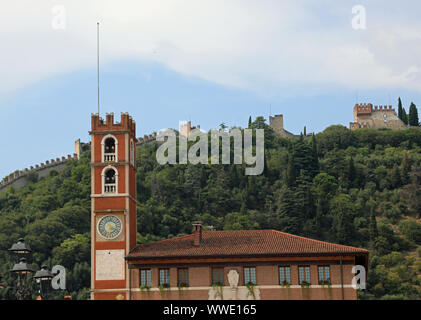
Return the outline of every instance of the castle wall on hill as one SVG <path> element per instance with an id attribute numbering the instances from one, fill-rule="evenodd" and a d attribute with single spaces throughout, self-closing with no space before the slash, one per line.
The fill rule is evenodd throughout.
<path id="1" fill-rule="evenodd" d="M 146 143 L 147 143 L 151 142 L 156 141 L 156 137 L 157 135 L 155 131 L 154 133 L 153 133 L 149 135 L 144 135 L 144 137 L 137 138 L 137 141 L 136 146 L 140 146 Z"/>
<path id="2" fill-rule="evenodd" d="M 0 181 L 0 193 L 4 191 L 9 187 L 12 187 L 16 189 L 20 189 L 26 186 L 30 182 L 27 177 L 28 172 L 35 172 L 38 174 L 38 178 L 43 178 L 49 176 L 50 172 L 54 170 L 59 172 L 63 170 L 67 161 L 74 159 L 79 160 L 80 156 L 83 152 L 91 149 L 91 142 L 86 143 L 82 142 L 79 139 L 75 141 L 75 152 L 73 156 L 69 155 L 66 157 L 48 160 L 44 163 L 39 164 L 30 167 L 23 170 L 19 170 L 9 175 Z M 156 132 L 153 133 L 137 139 L 136 146 L 140 146 L 144 144 L 156 141 Z"/>
<path id="3" fill-rule="evenodd" d="M 44 163 L 38 164 L 25 169 L 21 171 L 19 170 L 11 174 L 5 178 L 0 182 L 0 193 L 4 191 L 9 187 L 12 187 L 16 189 L 20 189 L 26 186 L 30 182 L 28 179 L 28 174 L 32 172 L 36 172 L 38 174 L 38 178 L 43 178 L 48 176 L 52 170 L 58 171 L 62 171 L 68 161 L 74 159 L 78 159 L 77 154 L 72 155 L 74 156 L 69 155 L 65 157 L 48 160 Z"/>

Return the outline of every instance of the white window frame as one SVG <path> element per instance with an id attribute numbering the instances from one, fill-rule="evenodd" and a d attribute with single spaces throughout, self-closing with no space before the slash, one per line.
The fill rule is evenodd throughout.
<path id="1" fill-rule="evenodd" d="M 101 174 L 102 178 L 102 193 L 103 195 L 112 194 L 118 194 L 118 170 L 113 166 L 109 165 L 105 167 L 104 167 Z M 116 191 L 115 193 L 105 192 L 105 172 L 109 169 L 113 169 L 115 172 L 115 183 Z"/>
<path id="2" fill-rule="evenodd" d="M 115 142 L 115 162 L 118 162 L 118 140 L 115 136 L 111 134 L 108 134 L 104 136 L 101 142 L 101 146 L 102 152 L 101 151 L 102 162 L 105 162 L 105 143 L 106 139 L 111 138 L 113 138 Z"/>

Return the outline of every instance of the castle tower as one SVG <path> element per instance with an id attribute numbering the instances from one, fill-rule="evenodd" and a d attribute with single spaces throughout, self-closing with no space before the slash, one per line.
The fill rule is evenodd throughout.
<path id="1" fill-rule="evenodd" d="M 200 125 L 199 125 L 192 127 L 191 125 L 191 121 L 180 121 L 179 126 L 179 132 L 180 136 L 183 136 L 187 138 L 189 137 L 191 132 L 196 129 L 200 129 Z"/>
<path id="2" fill-rule="evenodd" d="M 282 114 L 278 114 L 280 115 L 269 116 L 269 125 L 273 130 L 275 134 L 283 137 L 286 138 L 294 137 L 294 135 L 286 130 L 285 131 L 284 126 L 283 116 Z"/>
<path id="3" fill-rule="evenodd" d="M 129 274 L 124 258 L 136 244 L 136 190 L 135 123 L 127 113 L 121 114 L 121 123 L 114 123 L 114 114 L 106 114 L 106 122 L 96 114 L 91 114 L 91 129 L 90 133 L 91 139 L 91 299 L 129 299 Z"/>
<path id="4" fill-rule="evenodd" d="M 279 115 L 275 115 L 274 117 L 270 116 L 269 119 L 269 124 L 272 129 L 276 132 L 282 132 L 284 129 L 283 119 L 283 115 L 281 114 Z"/>
<path id="5" fill-rule="evenodd" d="M 374 106 L 370 103 L 368 104 L 356 104 L 354 107 L 354 122 L 350 122 L 350 130 L 356 130 L 362 128 L 370 128 L 375 129 L 384 128 L 388 128 L 393 130 L 404 129 L 406 128 L 406 126 L 396 113 L 395 109 L 392 108 L 392 106 Z"/>

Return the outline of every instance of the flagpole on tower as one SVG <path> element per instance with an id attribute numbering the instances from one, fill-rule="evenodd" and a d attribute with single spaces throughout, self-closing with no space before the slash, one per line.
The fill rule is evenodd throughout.
<path id="1" fill-rule="evenodd" d="M 98 87 L 97 88 L 97 93 L 98 115 L 99 117 L 100 111 L 100 93 L 99 70 L 99 22 L 97 22 L 97 83 Z"/>

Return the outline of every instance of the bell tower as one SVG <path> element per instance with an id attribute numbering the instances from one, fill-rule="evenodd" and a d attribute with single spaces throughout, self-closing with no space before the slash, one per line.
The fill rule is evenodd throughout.
<path id="1" fill-rule="evenodd" d="M 124 258 L 136 244 L 136 192 L 135 121 L 126 113 L 121 113 L 121 121 L 114 123 L 114 113 L 106 114 L 106 122 L 96 114 L 91 114 L 91 129 L 89 133 L 91 137 L 91 299 L 99 300 L 108 299 L 116 300 L 129 299 L 129 274 Z"/>

